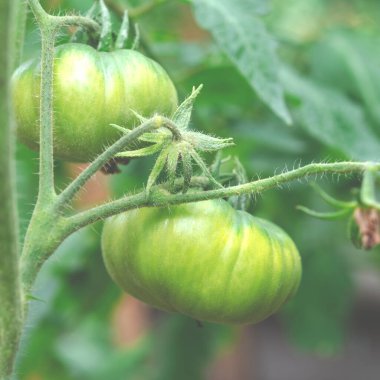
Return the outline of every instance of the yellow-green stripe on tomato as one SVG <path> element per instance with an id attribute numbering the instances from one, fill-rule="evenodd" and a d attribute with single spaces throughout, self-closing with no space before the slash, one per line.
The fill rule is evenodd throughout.
<path id="1" fill-rule="evenodd" d="M 242 211 L 237 211 L 224 200 L 211 200 L 162 208 L 143 208 L 132 210 L 110 218 L 105 222 L 102 238 L 102 250 L 106 267 L 113 280 L 124 290 L 139 299 L 162 310 L 181 313 L 198 320 L 227 324 L 243 324 L 259 322 L 275 312 L 297 291 L 301 277 L 301 261 L 296 246 L 288 235 L 276 225 Z"/>
<path id="2" fill-rule="evenodd" d="M 110 122 L 132 129 L 137 123 L 133 110 L 148 118 L 156 113 L 170 116 L 177 107 L 177 95 L 175 87 L 165 70 L 157 63 L 138 52 L 131 50 L 118 50 L 111 52 L 100 52 L 87 45 L 70 43 L 56 47 L 55 53 L 53 87 L 54 133 L 54 143 L 55 157 L 70 161 L 86 162 L 92 159 L 120 137 L 120 132 L 110 126 Z M 30 147 L 37 150 L 39 142 L 40 62 L 34 59 L 19 67 L 15 72 L 12 79 L 12 101 L 20 140 Z"/>

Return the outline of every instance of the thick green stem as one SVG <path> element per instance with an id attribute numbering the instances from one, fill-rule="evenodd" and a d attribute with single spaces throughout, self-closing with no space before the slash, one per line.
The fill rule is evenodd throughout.
<path id="1" fill-rule="evenodd" d="M 75 25 L 82 25 L 89 28 L 97 29 L 98 25 L 94 22 L 83 17 L 77 16 L 54 17 L 47 14 L 43 9 L 37 0 L 29 0 L 29 3 L 39 26 L 41 33 L 41 40 L 42 44 L 41 51 L 41 76 L 40 99 L 40 175 L 39 190 L 37 204 L 50 204 L 56 196 L 54 185 L 53 141 L 53 82 L 54 44 L 57 33 L 62 26 Z"/>
<path id="2" fill-rule="evenodd" d="M 27 6 L 25 0 L 13 0 L 13 5 L 11 17 L 11 31 L 13 38 L 14 50 L 12 56 L 12 61 L 10 66 L 12 71 L 19 65 L 21 61 L 24 41 L 26 25 L 26 14 Z"/>
<path id="3" fill-rule="evenodd" d="M 28 296 L 41 267 L 44 263 L 68 235 L 66 224 L 66 220 L 58 215 L 51 209 L 47 209 L 40 211 L 36 210 L 34 213 L 26 235 L 20 262 L 21 277 L 24 294 Z"/>
<path id="4" fill-rule="evenodd" d="M 365 162 L 339 162 L 337 163 L 317 163 L 308 165 L 267 178 L 236 186 L 199 192 L 192 192 L 184 194 L 168 194 L 167 192 L 151 191 L 148 197 L 145 192 L 123 198 L 94 208 L 80 213 L 69 218 L 71 225 L 78 229 L 94 222 L 133 208 L 142 207 L 163 206 L 173 204 L 187 203 L 192 202 L 240 195 L 250 193 L 260 193 L 288 182 L 313 175 L 325 173 L 340 174 L 354 173 L 357 172 L 362 173 L 369 167 L 375 170 L 380 170 L 380 164 Z"/>
<path id="5" fill-rule="evenodd" d="M 42 26 L 41 31 L 41 40 L 42 44 L 41 57 L 41 64 L 40 115 L 40 126 L 41 130 L 40 137 L 40 170 L 38 202 L 49 203 L 55 198 L 54 179 L 53 146 L 53 71 L 54 49 L 54 42 L 57 31 L 57 27 L 47 23 Z"/>
<path id="6" fill-rule="evenodd" d="M 14 131 L 11 113 L 9 80 L 14 61 L 15 45 L 12 21 L 15 10 L 11 8 L 18 4 L 10 0 L 0 0 L 0 40 L 3 44 L 0 56 L 0 184 L 0 306 L 0 380 L 8 380 L 12 373 L 14 360 L 17 349 L 21 331 L 22 319 L 20 280 L 18 262 L 18 242 L 15 175 L 14 146 Z"/>
<path id="7" fill-rule="evenodd" d="M 29 0 L 29 4 L 40 28 L 42 44 L 41 59 L 40 115 L 40 177 L 38 199 L 25 239 L 21 261 L 23 286 L 25 290 L 29 291 L 40 268 L 43 263 L 63 240 L 66 236 L 64 232 L 64 220 L 54 208 L 56 195 L 54 185 L 53 146 L 53 86 L 54 46 L 56 35 L 61 27 L 71 25 L 82 26 L 98 30 L 98 24 L 91 20 L 80 16 L 72 16 L 54 17 L 46 13 L 37 0 Z"/>

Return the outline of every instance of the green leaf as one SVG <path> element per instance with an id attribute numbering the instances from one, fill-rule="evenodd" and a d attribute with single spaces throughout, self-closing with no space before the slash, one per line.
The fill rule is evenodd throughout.
<path id="1" fill-rule="evenodd" d="M 219 45 L 247 80 L 258 95 L 277 115 L 287 123 L 291 124 L 291 117 L 284 101 L 283 89 L 277 74 L 279 65 L 277 56 L 275 51 L 276 45 L 273 39 L 267 31 L 264 24 L 257 16 L 260 6 L 258 1 L 253 2 L 249 0 L 192 0 L 196 19 L 200 25 L 211 33 Z"/>
<path id="2" fill-rule="evenodd" d="M 380 125 L 380 109 L 378 105 L 378 100 L 380 97 L 380 70 L 379 72 L 380 58 L 379 39 L 376 35 L 374 38 L 345 30 L 338 30 L 330 33 L 318 44 L 313 48 L 311 56 L 312 62 L 312 72 L 320 79 L 345 89 L 353 96 L 361 98 L 369 114 L 376 123 Z"/>
<path id="3" fill-rule="evenodd" d="M 296 99 L 294 110 L 296 120 L 305 130 L 310 135 L 328 146 L 332 147 L 339 150 L 351 159 L 370 160 L 378 160 L 380 156 L 380 144 L 379 140 L 371 130 L 366 121 L 362 109 L 352 101 L 336 90 L 328 87 L 323 86 L 302 77 L 295 72 L 288 68 L 283 68 L 281 74 L 285 89 L 292 96 Z"/>

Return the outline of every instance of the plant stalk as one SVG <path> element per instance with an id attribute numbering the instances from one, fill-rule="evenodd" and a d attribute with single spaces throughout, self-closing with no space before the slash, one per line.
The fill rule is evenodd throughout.
<path id="1" fill-rule="evenodd" d="M 100 220 L 134 208 L 145 207 L 163 206 L 184 203 L 235 196 L 252 193 L 260 193 L 279 186 L 285 183 L 315 175 L 328 173 L 337 174 L 362 173 L 369 168 L 380 171 L 380 163 L 364 162 L 340 162 L 336 163 L 314 163 L 270 177 L 240 185 L 212 190 L 197 192 L 191 192 L 184 194 L 169 194 L 165 191 L 160 191 L 158 186 L 148 194 L 145 192 L 125 197 L 77 214 L 69 218 L 75 230 Z"/>
<path id="2" fill-rule="evenodd" d="M 11 0 L 0 0 L 0 40 L 3 44 L 3 50 L 0 56 L 0 184 L 0 307 L 0 380 L 10 379 L 12 373 L 20 336 L 22 323 L 22 307 L 18 258 L 18 225 L 16 199 L 14 146 L 15 142 L 14 125 L 11 113 L 9 80 L 13 67 L 16 53 L 14 27 L 14 16 L 18 3 Z"/>

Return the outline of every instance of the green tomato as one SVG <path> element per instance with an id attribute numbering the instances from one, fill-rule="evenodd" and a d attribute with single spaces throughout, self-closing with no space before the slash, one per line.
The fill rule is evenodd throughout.
<path id="1" fill-rule="evenodd" d="M 156 113 L 169 116 L 173 113 L 177 105 L 177 94 L 174 86 L 168 75 L 160 65 L 136 51 L 130 50 L 118 50 L 111 52 L 100 52 L 87 45 L 70 43 L 57 47 L 55 52 L 53 88 L 54 130 L 54 141 L 55 157 L 70 161 L 86 162 L 92 159 L 120 137 L 120 132 L 109 124 L 114 123 L 131 129 L 138 123 L 132 110 L 144 116 L 149 117 Z M 39 137 L 40 65 L 38 59 L 26 63 L 17 69 L 12 78 L 12 99 L 20 140 L 31 148 L 38 149 Z"/>
<path id="2" fill-rule="evenodd" d="M 102 238 L 102 250 L 106 267 L 113 280 L 124 290 L 139 299 L 162 310 L 182 313 L 195 319 L 226 324 L 238 324 L 255 323 L 267 317 L 279 309 L 296 291 L 299 285 L 301 276 L 301 263 L 299 254 L 293 242 L 285 232 L 275 225 L 265 220 L 254 217 L 244 211 L 236 211 L 224 200 L 212 200 L 161 208 L 139 208 L 110 218 L 105 222 Z"/>

